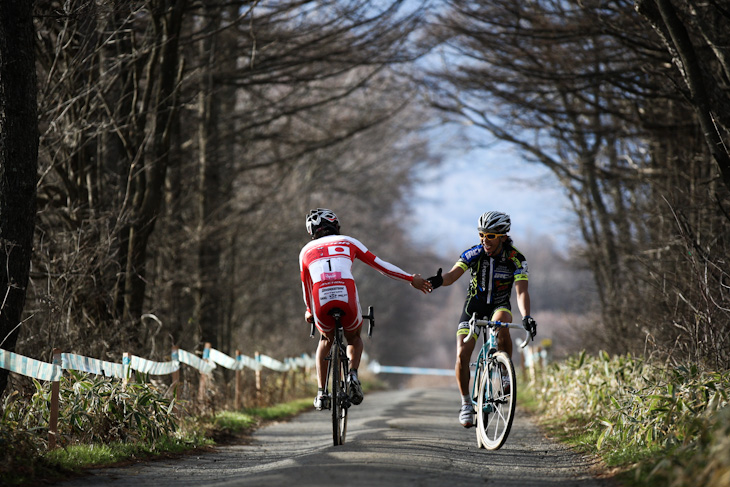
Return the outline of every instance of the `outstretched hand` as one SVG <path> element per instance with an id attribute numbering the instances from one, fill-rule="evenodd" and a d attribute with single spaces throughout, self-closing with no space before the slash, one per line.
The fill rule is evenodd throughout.
<path id="1" fill-rule="evenodd" d="M 421 291 L 426 294 L 430 293 L 432 289 L 431 283 L 427 280 L 422 278 L 421 274 L 414 274 L 411 282 L 411 286 Z"/>
<path id="2" fill-rule="evenodd" d="M 443 284 L 442 269 L 443 268 L 439 268 L 436 275 L 428 278 L 427 280 L 431 285 L 433 290 L 439 287 Z"/>

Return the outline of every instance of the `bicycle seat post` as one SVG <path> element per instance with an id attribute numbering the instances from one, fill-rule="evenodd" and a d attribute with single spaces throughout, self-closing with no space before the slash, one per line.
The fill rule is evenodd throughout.
<path id="1" fill-rule="evenodd" d="M 328 313 L 335 321 L 335 332 L 337 341 L 342 342 L 343 338 L 342 333 L 343 335 L 343 329 L 341 321 L 342 316 L 344 316 L 344 311 L 339 308 L 332 308 Z"/>

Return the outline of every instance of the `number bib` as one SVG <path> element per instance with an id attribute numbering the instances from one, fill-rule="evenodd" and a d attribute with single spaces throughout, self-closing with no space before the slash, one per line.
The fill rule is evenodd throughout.
<path id="1" fill-rule="evenodd" d="M 347 279 L 353 279 L 351 271 L 351 262 L 348 258 L 333 256 L 333 257 L 316 260 L 309 265 L 309 269 L 313 283 L 318 283 L 323 281 L 327 281 Z"/>
<path id="2" fill-rule="evenodd" d="M 342 285 L 331 286 L 323 287 L 319 289 L 319 300 L 320 306 L 330 301 L 334 300 L 348 302 L 348 294 L 346 286 Z"/>

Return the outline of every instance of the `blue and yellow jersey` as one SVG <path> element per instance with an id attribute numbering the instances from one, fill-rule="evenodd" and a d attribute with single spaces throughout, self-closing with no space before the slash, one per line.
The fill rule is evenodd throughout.
<path id="1" fill-rule="evenodd" d="M 469 296 L 475 296 L 479 299 L 491 304 L 502 304 L 509 303 L 514 281 L 528 280 L 528 265 L 525 256 L 515 248 L 509 240 L 503 244 L 502 252 L 498 256 L 492 257 L 488 256 L 481 244 L 476 245 L 462 253 L 455 265 L 460 267 L 465 271 L 470 270 L 472 278 L 469 287 Z"/>

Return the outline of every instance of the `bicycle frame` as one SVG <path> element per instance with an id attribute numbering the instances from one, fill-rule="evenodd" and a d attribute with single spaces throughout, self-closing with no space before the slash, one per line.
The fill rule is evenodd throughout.
<path id="1" fill-rule="evenodd" d="M 488 358 L 497 351 L 497 336 L 499 328 L 506 328 L 519 329 L 525 331 L 525 339 L 518 345 L 522 348 L 525 348 L 529 342 L 530 337 L 528 332 L 521 326 L 505 322 L 486 320 L 478 320 L 473 315 L 469 323 L 470 327 L 469 332 L 463 340 L 466 343 L 475 333 L 475 327 L 481 327 L 485 328 L 483 335 L 483 344 L 479 352 L 476 362 L 471 365 L 476 365 L 474 383 L 472 387 L 472 398 L 476 397 L 477 393 L 478 383 L 477 379 L 480 372 L 484 367 Z"/>

